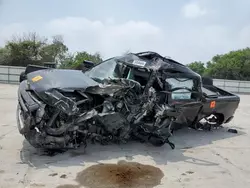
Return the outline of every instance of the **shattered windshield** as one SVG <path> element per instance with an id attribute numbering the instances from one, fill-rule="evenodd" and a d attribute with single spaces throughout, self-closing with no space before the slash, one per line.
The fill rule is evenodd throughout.
<path id="1" fill-rule="evenodd" d="M 115 59 L 116 58 L 111 58 L 113 59 L 109 59 L 98 65 L 94 67 L 90 70 L 85 72 L 86 75 L 92 78 L 102 79 L 113 78 L 117 77 L 116 75 L 115 70 L 117 63 Z"/>
<path id="2" fill-rule="evenodd" d="M 124 65 L 123 63 L 118 63 L 116 58 L 111 58 L 113 59 L 109 59 L 98 65 L 94 67 L 90 70 L 84 73 L 88 76 L 96 80 L 110 79 L 119 78 L 124 78 L 133 80 L 138 82 L 142 85 L 146 85 L 149 75 L 149 73 L 144 70 L 137 68 L 132 67 Z"/>
<path id="3" fill-rule="evenodd" d="M 172 99 L 191 99 L 191 94 L 192 94 L 190 90 L 184 89 L 185 88 L 192 89 L 194 85 L 193 80 L 189 78 L 167 78 L 166 81 L 170 86 L 171 89 L 179 88 L 183 88 L 172 92 Z"/>

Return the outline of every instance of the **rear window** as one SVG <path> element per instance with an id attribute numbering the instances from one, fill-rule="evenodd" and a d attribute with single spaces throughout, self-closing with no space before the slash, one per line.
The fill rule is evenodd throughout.
<path id="1" fill-rule="evenodd" d="M 189 78 L 168 78 L 165 80 L 169 85 L 171 90 L 172 89 L 185 87 L 191 89 L 193 88 L 194 84 L 193 80 Z M 172 92 L 171 97 L 171 98 L 176 100 L 183 99 L 191 99 L 191 94 L 192 94 L 189 90 L 185 89 L 179 89 L 177 90 Z"/>

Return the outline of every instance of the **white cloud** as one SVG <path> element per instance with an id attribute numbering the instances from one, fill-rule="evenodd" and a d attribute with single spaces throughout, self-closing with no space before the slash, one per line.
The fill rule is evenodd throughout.
<path id="1" fill-rule="evenodd" d="M 185 64 L 196 60 L 207 61 L 211 59 L 214 55 L 228 52 L 230 50 L 236 50 L 250 45 L 250 24 L 236 30 L 233 30 L 229 27 L 218 24 L 196 25 L 192 25 L 192 27 L 187 27 L 180 25 L 178 28 L 172 27 L 165 29 L 144 21 L 130 21 L 122 23 L 119 23 L 110 18 L 105 21 L 93 21 L 83 17 L 65 17 L 67 18 L 54 19 L 46 23 L 37 23 L 38 28 L 34 29 L 35 25 L 24 23 L 19 23 L 7 25 L 0 25 L 0 46 L 4 44 L 5 40 L 9 39 L 13 33 L 20 33 L 30 31 L 37 31 L 40 35 L 49 37 L 53 35 L 60 34 L 64 35 L 64 41 L 71 51 L 80 51 L 85 50 L 92 53 L 100 52 L 103 57 L 106 58 L 113 56 L 120 55 L 128 50 L 135 52 L 150 50 L 155 51 L 165 56 L 169 56 Z"/>
<path id="2" fill-rule="evenodd" d="M 5 25 L 0 25 L 0 47 L 4 45 L 7 39 L 8 40 L 12 35 L 16 34 L 19 34 L 21 32 L 25 32 L 26 28 L 25 30 L 25 25 L 21 23 L 11 23 L 13 24 Z"/>
<path id="3" fill-rule="evenodd" d="M 245 46 L 250 46 L 250 25 L 247 26 L 246 26 L 240 31 L 239 36 L 240 34 L 239 39 L 240 45 Z"/>
<path id="4" fill-rule="evenodd" d="M 192 2 L 188 4 L 187 4 L 182 8 L 182 12 L 185 17 L 188 18 L 196 18 L 204 15 L 208 12 L 205 9 L 200 7 L 197 3 L 193 2 Z"/>
<path id="5" fill-rule="evenodd" d="M 164 37 L 163 32 L 160 28 L 151 24 L 147 22 L 139 21 L 130 21 L 120 24 L 115 24 L 113 20 L 109 18 L 108 22 L 92 21 L 82 17 L 68 17 L 66 18 L 58 19 L 50 21 L 49 23 L 45 25 L 46 32 L 56 34 L 62 34 L 66 43 L 68 44 L 71 49 L 76 50 L 86 50 L 92 52 L 100 51 L 105 57 L 107 57 L 115 55 L 119 55 L 124 52 L 128 50 L 136 51 L 147 50 L 159 49 L 158 45 L 162 41 Z"/>

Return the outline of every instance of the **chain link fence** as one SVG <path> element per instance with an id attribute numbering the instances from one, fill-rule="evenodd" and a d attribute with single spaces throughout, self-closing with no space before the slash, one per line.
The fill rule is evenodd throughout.
<path id="1" fill-rule="evenodd" d="M 217 79 L 213 79 L 214 85 L 218 87 L 233 93 L 244 93 L 249 94 L 250 92 L 250 81 L 231 80 Z M 25 67 L 7 66 L 0 66 L 0 83 L 17 84 L 19 83 L 19 74 L 25 70 Z"/>

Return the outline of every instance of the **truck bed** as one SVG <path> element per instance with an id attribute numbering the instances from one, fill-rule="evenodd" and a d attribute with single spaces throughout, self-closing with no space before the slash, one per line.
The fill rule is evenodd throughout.
<path id="1" fill-rule="evenodd" d="M 203 93 L 207 96 L 206 97 L 212 98 L 223 97 L 227 96 L 228 97 L 232 97 L 236 96 L 236 95 L 230 92 L 224 90 L 213 85 L 203 85 L 202 88 Z"/>
<path id="2" fill-rule="evenodd" d="M 226 123 L 230 121 L 233 117 L 236 110 L 237 109 L 240 102 L 240 97 L 235 94 L 232 93 L 224 90 L 213 85 L 203 85 L 202 88 L 203 94 L 206 100 L 206 101 L 203 105 L 203 115 L 208 115 L 213 113 L 218 114 L 219 114 L 224 118 L 222 118 L 223 123 Z"/>

